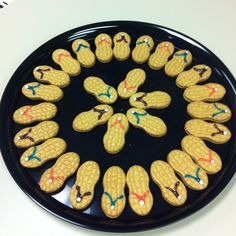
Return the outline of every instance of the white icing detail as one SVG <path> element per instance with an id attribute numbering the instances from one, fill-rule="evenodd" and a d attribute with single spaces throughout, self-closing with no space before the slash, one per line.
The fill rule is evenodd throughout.
<path id="1" fill-rule="evenodd" d="M 28 89 L 30 87 L 27 85 L 25 85 L 25 88 Z"/>
<path id="2" fill-rule="evenodd" d="M 79 43 L 80 44 L 82 44 L 81 40 Z"/>
<path id="3" fill-rule="evenodd" d="M 121 117 L 118 117 L 117 120 L 121 120 Z"/>
<path id="4" fill-rule="evenodd" d="M 106 113 L 108 110 L 108 109 L 104 109 Z"/>
<path id="5" fill-rule="evenodd" d="M 148 42 L 148 40 L 146 39 L 144 39 L 144 42 Z"/>
<path id="6" fill-rule="evenodd" d="M 227 111 L 229 110 L 225 110 L 225 113 L 229 112 Z"/>
<path id="7" fill-rule="evenodd" d="M 137 101 L 137 98 L 136 97 L 132 100 Z"/>
<path id="8" fill-rule="evenodd" d="M 140 206 L 142 206 L 146 203 L 142 200 L 139 201 Z"/>
<path id="9" fill-rule="evenodd" d="M 223 131 L 223 135 L 227 135 L 227 131 Z"/>
<path id="10" fill-rule="evenodd" d="M 111 204 L 110 209 L 113 210 L 115 206 L 113 204 L 112 206 Z"/>
<path id="11" fill-rule="evenodd" d="M 23 115 L 25 113 L 22 111 L 20 111 L 20 114 Z"/>
<path id="12" fill-rule="evenodd" d="M 200 183 L 202 186 L 204 184 L 203 180 L 200 180 L 199 184 Z"/>
<path id="13" fill-rule="evenodd" d="M 25 160 L 28 161 L 30 159 L 27 157 L 25 157 Z"/>
<path id="14" fill-rule="evenodd" d="M 102 36 L 102 40 L 105 40 L 107 38 L 103 37 Z"/>
<path id="15" fill-rule="evenodd" d="M 182 196 L 180 194 L 177 198 L 179 199 L 177 200 L 181 200 L 182 198 Z"/>
<path id="16" fill-rule="evenodd" d="M 207 65 L 204 69 L 208 69 Z"/>
<path id="17" fill-rule="evenodd" d="M 81 202 L 82 201 L 81 197 L 79 197 L 75 200 L 77 200 L 77 202 Z"/>
<path id="18" fill-rule="evenodd" d="M 36 67 L 35 70 L 39 70 L 39 67 Z"/>
<path id="19" fill-rule="evenodd" d="M 167 47 L 170 45 L 166 44 L 164 45 Z"/>
<path id="20" fill-rule="evenodd" d="M 214 88 L 214 91 L 218 91 L 218 89 L 216 88 Z"/>
<path id="21" fill-rule="evenodd" d="M 22 139 L 18 136 L 17 139 L 18 140 Z"/>
<path id="22" fill-rule="evenodd" d="M 112 94 L 111 96 L 110 94 L 110 98 L 113 98 Z"/>
<path id="23" fill-rule="evenodd" d="M 123 33 L 120 35 L 124 36 L 126 34 Z"/>
<path id="24" fill-rule="evenodd" d="M 215 162 L 215 160 L 211 160 L 211 164 L 214 164 Z"/>
<path id="25" fill-rule="evenodd" d="M 186 51 L 185 50 L 186 54 L 190 54 L 188 53 L 190 52 Z"/>
<path id="26" fill-rule="evenodd" d="M 52 183 L 52 179 L 49 179 L 48 182 L 51 183 Z"/>
<path id="27" fill-rule="evenodd" d="M 125 93 L 127 90 L 127 88 L 124 88 Z"/>
<path id="28" fill-rule="evenodd" d="M 136 112 L 134 111 L 130 112 L 133 114 Z"/>

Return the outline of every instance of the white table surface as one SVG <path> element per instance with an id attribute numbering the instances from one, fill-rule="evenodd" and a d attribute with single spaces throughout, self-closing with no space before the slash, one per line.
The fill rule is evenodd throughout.
<path id="1" fill-rule="evenodd" d="M 236 48 L 235 44 L 236 34 L 235 26 L 236 18 L 236 0 L 200 0 L 196 1 L 182 0 L 175 1 L 155 0 L 136 1 L 132 0 L 83 0 L 42 0 L 38 1 L 32 0 L 16 0 L 0 11 L 0 50 L 1 54 L 0 73 L 0 96 L 12 74 L 22 61 L 36 48 L 53 37 L 67 30 L 90 23 L 113 20 L 135 20 L 159 24 L 182 32 L 199 41 L 215 53 L 228 67 L 235 77 L 236 75 Z M 63 221 L 46 212 L 29 199 L 20 189 L 9 174 L 2 159 L 0 157 L 0 217 L 1 221 L 0 235 L 5 236 L 17 234 L 17 236 L 34 235 L 34 236 L 61 235 L 103 235 L 106 234 L 77 227 Z M 149 231 L 148 235 L 173 235 L 177 236 L 214 235 L 236 235 L 235 219 L 236 215 L 236 206 L 235 201 L 236 191 L 235 176 L 218 197 L 203 209 L 188 218 L 163 228 Z M 134 235 L 145 235 L 142 232 Z"/>

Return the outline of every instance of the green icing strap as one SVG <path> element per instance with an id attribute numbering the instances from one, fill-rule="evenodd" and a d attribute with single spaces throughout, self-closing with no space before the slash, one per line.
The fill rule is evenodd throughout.
<path id="1" fill-rule="evenodd" d="M 99 97 L 104 96 L 109 97 L 107 98 L 112 98 L 112 96 L 109 92 L 111 88 L 111 86 L 108 86 L 106 93 L 99 93 L 98 95 Z"/>
<path id="2" fill-rule="evenodd" d="M 137 44 L 135 45 L 139 45 L 146 44 L 146 45 L 149 49 L 151 47 L 147 40 L 144 40 L 140 42 L 135 43 Z"/>
<path id="3" fill-rule="evenodd" d="M 186 52 L 180 54 L 176 53 L 175 56 L 183 56 L 184 58 L 184 63 L 187 63 L 187 57 L 188 53 Z"/>
<path id="4" fill-rule="evenodd" d="M 149 113 L 146 112 L 142 114 L 135 111 L 134 111 L 131 113 L 135 116 L 136 120 L 136 124 L 139 124 L 140 122 L 140 116 L 145 116 Z"/>
<path id="5" fill-rule="evenodd" d="M 226 113 L 226 110 L 222 109 L 221 108 L 217 106 L 218 105 L 214 103 L 213 106 L 219 111 L 214 113 L 210 116 L 214 117 L 220 114 L 225 113 Z"/>

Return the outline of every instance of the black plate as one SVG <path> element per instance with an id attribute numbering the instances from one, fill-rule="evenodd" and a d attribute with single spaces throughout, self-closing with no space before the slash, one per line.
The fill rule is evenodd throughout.
<path id="1" fill-rule="evenodd" d="M 138 231 L 162 226 L 186 217 L 203 207 L 217 196 L 227 184 L 234 174 L 236 165 L 235 146 L 236 139 L 235 132 L 235 94 L 236 82 L 232 75 L 223 63 L 208 49 L 194 40 L 176 31 L 160 26 L 138 22 L 117 21 L 99 23 L 77 28 L 60 35 L 41 46 L 26 59 L 15 72 L 9 82 L 2 98 L 0 112 L 0 131 L 1 137 L 0 142 L 3 158 L 12 176 L 25 193 L 46 210 L 63 219 L 74 224 L 98 230 L 113 231 Z M 153 37 L 156 44 L 161 41 L 168 40 L 174 43 L 176 49 L 189 49 L 193 55 L 193 61 L 190 67 L 199 63 L 208 64 L 214 72 L 208 82 L 219 82 L 226 88 L 227 92 L 221 102 L 226 104 L 232 109 L 232 119 L 225 124 L 232 132 L 232 139 L 225 145 L 214 145 L 208 142 L 209 147 L 219 153 L 223 161 L 223 168 L 218 174 L 209 176 L 209 185 L 207 189 L 199 192 L 188 189 L 188 200 L 183 206 L 174 207 L 165 202 L 162 197 L 159 188 L 150 180 L 150 187 L 154 197 L 154 204 L 150 214 L 144 217 L 140 217 L 134 214 L 127 203 L 124 211 L 118 219 L 110 220 L 102 213 L 100 200 L 103 192 L 102 185 L 102 177 L 107 168 L 113 165 L 121 166 L 126 172 L 130 166 L 137 164 L 142 166 L 149 172 L 150 164 L 156 159 L 165 160 L 168 153 L 173 149 L 180 148 L 180 141 L 186 135 L 183 128 L 186 121 L 190 119 L 186 112 L 187 102 L 182 98 L 183 90 L 175 86 L 175 79 L 166 77 L 163 70 L 157 71 L 151 70 L 146 63 L 142 65 L 137 65 L 130 59 L 124 62 L 120 62 L 114 59 L 108 64 L 97 63 L 92 69 L 83 69 L 80 75 L 72 79 L 72 84 L 64 90 L 64 98 L 56 104 L 58 108 L 58 113 L 54 120 L 60 124 L 59 136 L 68 142 L 68 151 L 74 151 L 80 154 L 82 163 L 88 160 L 93 160 L 99 163 L 101 170 L 101 178 L 96 187 L 94 201 L 86 211 L 80 212 L 71 208 L 69 200 L 69 191 L 75 179 L 74 175 L 59 193 L 52 195 L 42 192 L 37 184 L 42 173 L 54 163 L 53 160 L 40 168 L 32 170 L 25 169 L 20 165 L 19 160 L 23 150 L 15 147 L 12 140 L 14 135 L 23 127 L 12 122 L 12 114 L 18 108 L 27 104 L 37 104 L 39 101 L 31 101 L 22 95 L 21 88 L 27 82 L 35 81 L 32 74 L 33 67 L 44 64 L 59 68 L 51 59 L 51 53 L 58 48 L 64 48 L 68 50 L 74 55 L 71 49 L 71 42 L 78 38 L 83 38 L 89 41 L 93 52 L 95 48 L 94 39 L 99 33 L 105 32 L 112 37 L 119 31 L 125 31 L 129 33 L 132 39 L 131 48 L 133 49 L 137 38 L 142 35 L 147 34 Z M 72 121 L 78 113 L 89 109 L 98 104 L 95 98 L 84 91 L 83 86 L 83 80 L 88 76 L 93 75 L 101 77 L 109 84 L 116 87 L 130 69 L 137 67 L 142 68 L 147 72 L 147 80 L 138 91 L 164 90 L 172 96 L 171 106 L 162 110 L 150 110 L 151 114 L 158 115 L 166 122 L 168 129 L 168 134 L 161 138 L 154 138 L 147 135 L 142 131 L 131 126 L 127 135 L 125 148 L 118 155 L 110 155 L 104 151 L 102 140 L 107 125 L 100 126 L 88 133 L 77 133 L 72 128 Z M 113 105 L 115 112 L 125 112 L 129 107 L 128 101 L 119 98 L 117 102 Z"/>

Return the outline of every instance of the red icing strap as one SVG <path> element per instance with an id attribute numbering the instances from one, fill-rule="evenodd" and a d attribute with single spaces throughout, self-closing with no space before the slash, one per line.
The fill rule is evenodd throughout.
<path id="1" fill-rule="evenodd" d="M 63 57 L 69 57 L 70 55 L 65 53 L 59 52 L 58 54 L 58 58 L 57 59 L 59 63 Z"/>
<path id="2" fill-rule="evenodd" d="M 22 115 L 23 115 L 27 117 L 31 120 L 34 118 L 28 113 L 31 111 L 32 107 L 28 107 L 30 108 L 26 108 L 23 112 L 22 110 Z"/>
<path id="3" fill-rule="evenodd" d="M 55 177 L 54 174 L 54 170 L 52 167 L 50 170 L 50 179 L 52 182 L 56 180 L 64 180 L 64 177 L 62 176 Z"/>
<path id="4" fill-rule="evenodd" d="M 125 129 L 125 126 L 121 123 L 121 119 L 118 119 L 110 126 L 111 128 L 117 125 L 117 124 L 121 127 L 119 128 Z"/>
<path id="5" fill-rule="evenodd" d="M 122 81 L 124 82 L 124 86 L 126 90 L 130 90 L 136 88 L 136 86 L 128 86 L 128 84 L 126 80 Z"/>
<path id="6" fill-rule="evenodd" d="M 147 191 L 142 195 L 140 195 L 136 193 L 132 192 L 131 193 L 134 197 L 135 198 L 139 201 L 144 201 L 144 203 L 149 193 L 149 191 Z"/>
<path id="7" fill-rule="evenodd" d="M 217 89 L 208 85 L 205 85 L 206 88 L 210 90 L 211 90 L 211 91 L 208 96 L 210 97 L 215 93 L 217 92 Z"/>
<path id="8" fill-rule="evenodd" d="M 208 158 L 200 157 L 198 160 L 198 161 L 203 162 L 213 163 L 211 162 L 214 161 L 212 154 L 212 150 L 209 149 L 208 153 L 209 151 Z"/>
<path id="9" fill-rule="evenodd" d="M 99 45 L 103 43 L 109 44 L 110 46 L 110 42 L 105 38 L 103 38 L 98 42 L 98 46 Z"/>
<path id="10" fill-rule="evenodd" d="M 159 49 L 164 48 L 169 52 L 170 55 L 171 53 L 170 49 L 169 44 L 160 44 L 158 47 Z"/>

